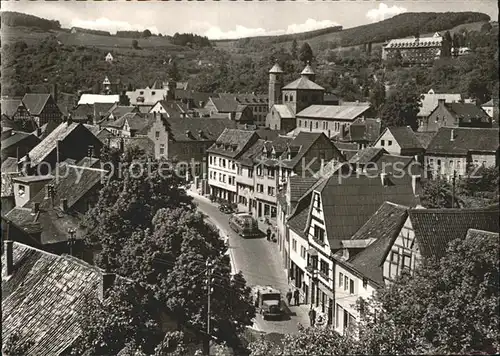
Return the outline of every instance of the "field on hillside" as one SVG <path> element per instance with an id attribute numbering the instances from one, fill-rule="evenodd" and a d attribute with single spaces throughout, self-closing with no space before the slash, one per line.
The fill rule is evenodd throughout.
<path id="1" fill-rule="evenodd" d="M 64 31 L 57 31 L 53 30 L 49 31 L 39 30 L 23 27 L 14 27 L 2 26 L 2 43 L 12 43 L 18 41 L 23 41 L 30 45 L 37 44 L 45 38 L 49 36 L 54 36 L 63 44 L 67 46 L 75 46 L 94 47 L 105 50 L 114 51 L 121 53 L 126 52 L 134 52 L 138 53 L 141 51 L 132 49 L 132 43 L 133 39 L 129 38 L 124 38 L 113 36 L 107 36 L 84 33 L 72 33 Z M 174 45 L 165 37 L 151 36 L 153 37 L 137 39 L 140 48 L 147 51 L 154 49 L 171 50 L 177 52 L 187 51 L 186 47 Z"/>

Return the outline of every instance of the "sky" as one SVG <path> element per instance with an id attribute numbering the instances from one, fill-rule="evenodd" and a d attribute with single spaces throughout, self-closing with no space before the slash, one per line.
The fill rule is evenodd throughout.
<path id="1" fill-rule="evenodd" d="M 23 0 L 17 1 L 2 2 L 2 11 L 15 11 L 27 13 L 49 19 L 59 20 L 62 26 L 70 28 L 74 26 L 107 31 L 114 33 L 118 30 L 143 30 L 147 28 L 153 33 L 160 33 L 172 36 L 175 32 L 184 33 L 188 32 L 206 36 L 210 39 L 229 39 L 254 36 L 288 34 L 313 30 L 338 25 L 348 28 L 383 20 L 404 12 L 419 12 L 474 11 L 486 13 L 495 21 L 498 17 L 498 6 L 495 0 L 447 0 L 377 1 L 373 0 L 303 1 L 226 1 L 139 1 L 32 1 Z"/>

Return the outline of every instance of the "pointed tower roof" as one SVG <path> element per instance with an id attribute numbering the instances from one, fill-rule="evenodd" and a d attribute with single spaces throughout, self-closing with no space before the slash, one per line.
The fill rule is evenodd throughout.
<path id="1" fill-rule="evenodd" d="M 269 73 L 278 74 L 284 73 L 283 72 L 283 71 L 277 61 L 276 61 L 274 65 L 269 71 Z"/>
<path id="2" fill-rule="evenodd" d="M 111 84 L 109 79 L 106 75 L 105 78 L 103 82 L 103 85 L 109 85 Z"/>
<path id="3" fill-rule="evenodd" d="M 301 73 L 301 75 L 315 75 L 315 73 L 310 65 L 310 62 L 308 61 L 306 66 Z"/>

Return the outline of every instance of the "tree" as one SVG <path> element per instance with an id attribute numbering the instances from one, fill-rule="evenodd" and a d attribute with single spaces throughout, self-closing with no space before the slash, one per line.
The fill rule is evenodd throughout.
<path id="1" fill-rule="evenodd" d="M 471 76 L 468 82 L 467 87 L 467 92 L 469 96 L 475 99 L 480 103 L 484 103 L 488 101 L 491 96 L 491 93 L 488 87 L 488 82 L 481 77 L 475 76 Z M 475 71 L 478 76 L 480 74 Z"/>
<path id="2" fill-rule="evenodd" d="M 446 31 L 443 37 L 440 56 L 443 57 L 451 57 L 452 52 L 452 48 L 453 44 L 452 38 L 449 31 Z"/>
<path id="3" fill-rule="evenodd" d="M 426 181 L 423 186 L 422 205 L 428 208 L 452 208 L 452 187 L 450 183 L 444 179 L 439 178 L 437 179 L 431 179 Z M 454 202 L 458 203 L 457 198 Z"/>
<path id="4" fill-rule="evenodd" d="M 170 80 L 176 81 L 180 80 L 180 76 L 179 71 L 177 65 L 175 61 L 172 61 L 171 65 L 169 67 L 168 72 L 168 76 Z"/>
<path id="5" fill-rule="evenodd" d="M 147 38 L 152 36 L 152 34 L 150 30 L 148 29 L 144 30 L 142 33 L 142 37 Z"/>
<path id="6" fill-rule="evenodd" d="M 305 64 L 312 61 L 313 57 L 313 53 L 311 48 L 309 44 L 306 42 L 304 42 L 301 47 L 299 53 L 298 59 Z"/>
<path id="7" fill-rule="evenodd" d="M 385 85 L 380 81 L 378 81 L 378 82 L 374 84 L 370 92 L 370 101 L 376 113 L 377 111 L 377 114 L 384 103 L 386 94 Z"/>
<path id="8" fill-rule="evenodd" d="M 414 130 L 416 130 L 418 126 L 417 121 L 417 115 L 419 112 L 421 105 L 421 96 L 415 86 L 411 83 L 396 86 L 396 88 L 390 92 L 385 102 L 381 107 L 380 112 L 380 116 L 384 127 L 395 126 L 410 126 Z"/>
<path id="9" fill-rule="evenodd" d="M 93 299 L 87 300 L 80 315 L 80 325 L 82 329 L 82 335 L 73 347 L 71 353 L 75 355 L 91 354 L 96 355 L 116 355 L 127 346 L 152 355 L 156 346 L 163 340 L 164 336 L 161 330 L 161 322 L 158 311 L 160 306 L 151 292 L 147 290 L 138 283 L 119 283 L 112 288 L 104 301 Z"/>
<path id="10" fill-rule="evenodd" d="M 296 39 L 295 39 L 292 41 L 290 53 L 293 59 L 297 59 L 298 44 Z"/>
<path id="11" fill-rule="evenodd" d="M 235 275 L 232 279 L 229 259 L 225 254 L 227 248 L 216 229 L 206 223 L 189 198 L 179 187 L 181 180 L 172 168 L 159 170 L 160 165 L 167 162 L 147 161 L 138 151 L 129 155 L 125 154 L 120 157 L 120 163 L 125 167 L 123 175 L 109 181 L 102 189 L 96 206 L 89 211 L 84 222 L 88 232 L 87 237 L 88 244 L 101 246 L 97 261 L 98 265 L 126 277 L 150 286 L 155 300 L 168 309 L 169 314 L 177 320 L 180 329 L 187 328 L 193 331 L 202 339 L 206 339 L 206 317 L 207 313 L 205 280 L 208 260 L 213 263 L 213 299 L 211 310 L 213 331 L 212 335 L 234 345 L 238 342 L 236 335 L 246 326 L 251 325 L 255 312 L 250 292 L 242 275 Z M 131 168 L 139 163 L 148 163 L 152 169 L 145 175 L 137 176 L 137 169 Z M 116 157 L 110 151 L 111 161 Z"/>
<path id="12" fill-rule="evenodd" d="M 248 347 L 251 352 L 250 356 L 255 356 L 274 355 L 278 356 L 299 355 L 321 356 L 324 355 L 342 355 L 353 354 L 353 350 L 354 342 L 348 337 L 344 337 L 339 334 L 331 327 L 323 328 L 313 328 L 315 327 L 305 328 L 299 324 L 299 333 L 295 334 L 287 334 L 282 341 L 282 345 L 278 345 L 262 337 L 256 341 L 252 342 Z"/>
<path id="13" fill-rule="evenodd" d="M 133 40 L 132 41 L 132 48 L 137 49 L 139 48 L 139 44 L 137 40 L 135 39 Z"/>

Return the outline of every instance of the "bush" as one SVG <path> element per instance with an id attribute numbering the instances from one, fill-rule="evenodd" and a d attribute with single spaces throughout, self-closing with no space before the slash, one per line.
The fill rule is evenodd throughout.
<path id="1" fill-rule="evenodd" d="M 138 49 L 139 48 L 138 41 L 134 39 L 133 41 L 132 39 L 132 46 L 134 49 Z"/>

